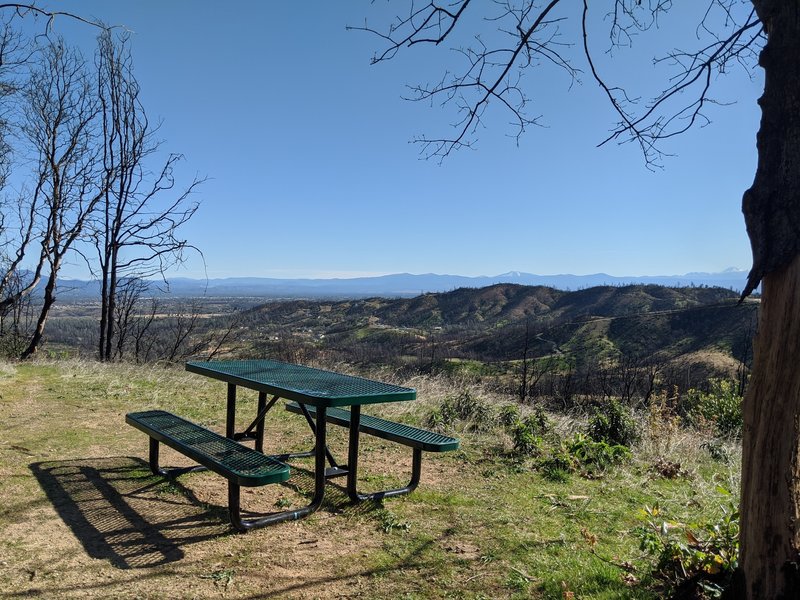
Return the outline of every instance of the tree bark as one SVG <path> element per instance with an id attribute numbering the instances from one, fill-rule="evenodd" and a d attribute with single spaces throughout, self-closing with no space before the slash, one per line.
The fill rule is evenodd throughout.
<path id="1" fill-rule="evenodd" d="M 744 590 L 738 597 L 753 599 L 800 598 L 800 574 L 798 570 L 800 495 L 800 471 L 798 461 L 800 453 L 800 318 L 800 260 L 799 256 L 787 268 L 766 275 L 762 283 L 763 291 L 759 329 L 755 345 L 755 365 L 744 403 L 744 420 L 741 513 L 741 566 Z"/>
<path id="2" fill-rule="evenodd" d="M 743 405 L 744 422 L 742 471 L 740 568 L 731 594 L 738 598 L 757 599 L 800 598 L 800 471 L 798 467 L 800 455 L 800 3 L 796 0 L 752 0 L 769 39 L 758 60 L 765 73 L 764 93 L 759 100 L 763 115 L 757 139 L 758 165 L 753 185 L 743 196 L 743 209 L 753 252 L 753 264 L 745 295 L 762 282 L 762 300 L 754 351 L 754 367 Z"/>
<path id="3" fill-rule="evenodd" d="M 61 264 L 56 264 L 51 265 L 51 272 L 44 290 L 43 302 L 37 322 L 37 324 L 27 348 L 23 351 L 20 357 L 23 360 L 31 357 L 36 353 L 43 338 L 45 327 L 50 311 L 56 300 L 55 292 L 57 274 Z"/>

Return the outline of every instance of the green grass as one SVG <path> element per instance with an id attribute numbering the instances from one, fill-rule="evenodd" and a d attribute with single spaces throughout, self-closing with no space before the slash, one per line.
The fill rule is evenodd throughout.
<path id="1" fill-rule="evenodd" d="M 4 425 L 0 439 L 0 586 L 9 595 L 68 597 L 210 597 L 245 598 L 270 593 L 278 597 L 326 597 L 337 593 L 372 598 L 562 598 L 566 589 L 579 598 L 660 598 L 660 590 L 649 574 L 653 561 L 640 550 L 637 535 L 644 507 L 658 505 L 674 520 L 689 523 L 718 516 L 725 499 L 715 490 L 719 485 L 735 489 L 737 469 L 712 461 L 695 433 L 687 432 L 675 441 L 672 460 L 679 460 L 688 475 L 668 481 L 650 469 L 656 458 L 646 440 L 634 450 L 634 459 L 593 480 L 572 473 L 564 483 L 548 481 L 534 468 L 536 460 L 509 457 L 510 439 L 499 429 L 474 435 L 456 428 L 463 450 L 424 458 L 422 483 L 414 493 L 377 504 L 351 505 L 342 492 L 330 492 L 322 509 L 310 518 L 242 535 L 231 535 L 225 520 L 225 483 L 213 474 L 197 473 L 169 484 L 146 469 L 146 437 L 124 424 L 124 413 L 153 407 L 168 410 L 222 431 L 224 424 L 225 385 L 173 368 L 99 364 L 71 361 L 0 365 L 0 420 Z M 410 463 L 409 449 L 366 437 L 363 442 L 361 486 L 367 490 L 404 484 Z M 289 486 L 261 487 L 244 499 L 266 511 L 287 506 L 302 506 L 310 485 L 309 461 L 300 461 Z M 307 449 L 311 438 L 303 421 L 281 409 L 270 413 L 266 446 L 284 450 Z M 396 418 L 421 424 L 428 412 L 452 392 L 451 383 L 414 380 L 422 399 Z M 35 471 L 56 464 L 74 469 L 60 481 L 62 493 Z M 256 394 L 241 393 L 238 399 L 242 425 L 255 410 Z M 333 452 L 346 455 L 344 429 L 330 428 Z"/>

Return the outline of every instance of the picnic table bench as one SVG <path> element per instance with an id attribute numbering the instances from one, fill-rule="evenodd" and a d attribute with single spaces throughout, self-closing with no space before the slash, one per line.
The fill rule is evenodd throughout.
<path id="1" fill-rule="evenodd" d="M 200 464 L 202 468 L 210 470 L 228 479 L 229 516 L 236 529 L 246 530 L 248 521 L 241 518 L 240 486 L 253 487 L 286 481 L 290 474 L 289 466 L 271 457 L 161 409 L 126 414 L 126 423 L 149 435 L 149 462 L 152 473 L 172 477 L 199 469 L 195 467 L 164 469 L 159 466 L 159 444 L 163 443 Z"/>
<path id="2" fill-rule="evenodd" d="M 408 493 L 417 487 L 421 474 L 422 451 L 443 452 L 459 449 L 458 439 L 377 417 L 361 414 L 359 422 L 358 430 L 360 432 L 413 448 L 412 473 L 410 482 L 406 487 L 367 494 L 361 494 L 355 488 L 347 490 L 353 500 L 378 499 Z M 325 419 L 330 423 L 346 427 L 351 427 L 351 411 L 337 408 L 328 408 Z M 304 415 L 303 406 L 294 402 L 286 403 L 286 411 Z M 316 409 L 312 406 L 307 406 L 306 409 L 312 418 L 316 418 Z"/>

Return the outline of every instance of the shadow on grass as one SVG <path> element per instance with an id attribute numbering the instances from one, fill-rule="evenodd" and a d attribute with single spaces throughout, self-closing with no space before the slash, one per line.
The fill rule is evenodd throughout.
<path id="1" fill-rule="evenodd" d="M 69 527 L 90 557 L 108 560 L 119 569 L 146 568 L 178 561 L 184 558 L 183 546 L 231 533 L 226 507 L 209 505 L 196 497 L 192 490 L 175 479 L 164 479 L 152 475 L 146 462 L 134 457 L 109 457 L 33 463 L 29 467 L 61 518 Z M 339 485 L 328 485 L 322 511 L 349 516 L 366 515 L 382 507 L 380 502 L 352 503 Z M 313 472 L 294 466 L 292 479 L 282 485 L 302 496 L 310 498 L 313 493 Z"/>
<path id="2" fill-rule="evenodd" d="M 212 513 L 188 490 L 173 482 L 169 483 L 152 476 L 146 463 L 140 459 L 128 457 L 110 457 L 33 463 L 29 467 L 61 518 L 69 527 L 91 557 L 108 560 L 120 569 L 146 568 L 181 560 L 184 556 L 182 546 L 219 536 L 229 531 L 229 526 Z"/>

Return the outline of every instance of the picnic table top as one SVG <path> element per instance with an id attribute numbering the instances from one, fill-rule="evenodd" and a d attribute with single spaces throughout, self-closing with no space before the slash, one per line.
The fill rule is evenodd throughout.
<path id="1" fill-rule="evenodd" d="M 268 360 L 242 360 L 238 361 L 192 361 L 186 363 L 186 370 L 237 385 L 276 395 L 280 397 L 317 406 L 334 407 L 412 400 L 416 399 L 416 390 L 373 380 L 300 365 Z"/>

